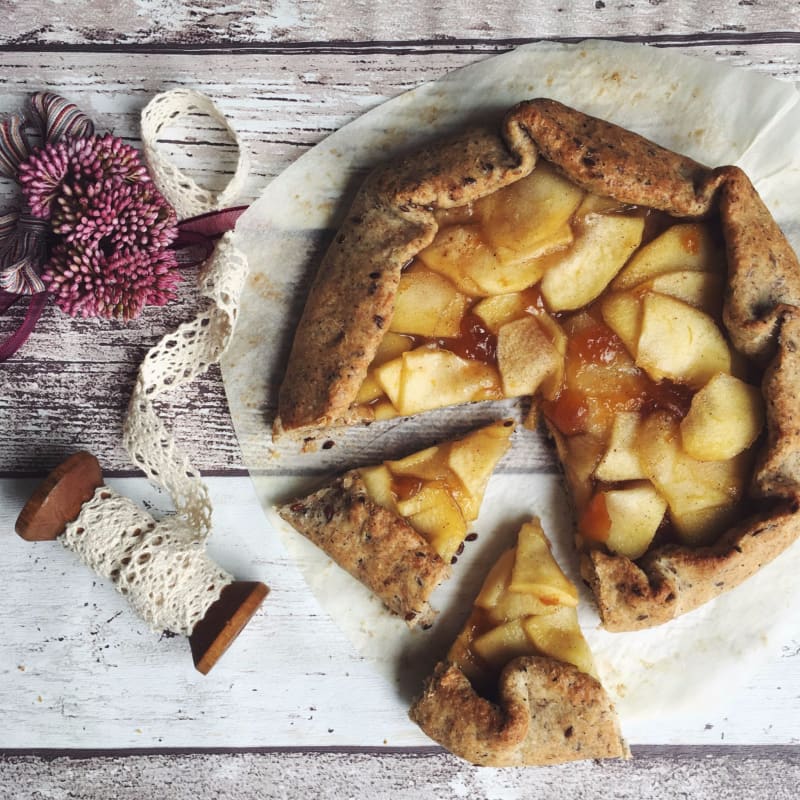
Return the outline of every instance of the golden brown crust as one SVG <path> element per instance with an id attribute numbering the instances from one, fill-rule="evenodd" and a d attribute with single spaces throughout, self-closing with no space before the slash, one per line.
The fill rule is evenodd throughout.
<path id="1" fill-rule="evenodd" d="M 595 553 L 584 558 L 583 569 L 596 594 L 604 625 L 611 630 L 630 630 L 658 624 L 691 609 L 746 579 L 800 536 L 794 516 L 800 492 L 800 421 L 795 410 L 800 381 L 799 344 L 800 268 L 794 253 L 746 176 L 736 167 L 711 169 L 662 148 L 633 133 L 550 100 L 540 99 L 523 103 L 508 112 L 501 136 L 483 131 L 465 135 L 463 147 L 443 142 L 374 175 L 362 190 L 342 233 L 326 256 L 298 332 L 290 366 L 281 393 L 276 430 L 291 429 L 304 435 L 315 428 L 344 422 L 382 334 L 373 317 L 377 312 L 383 325 L 391 318 L 393 299 L 402 266 L 434 236 L 436 227 L 428 208 L 458 205 L 489 193 L 530 173 L 539 152 L 574 182 L 598 194 L 663 210 L 677 217 L 704 217 L 718 209 L 727 252 L 729 276 L 723 315 L 726 327 L 737 350 L 768 366 L 763 386 L 767 410 L 768 434 L 759 454 L 753 492 L 758 498 L 786 500 L 775 511 L 754 516 L 726 534 L 711 548 L 668 547 L 655 550 L 636 565 L 624 557 Z"/>
<path id="2" fill-rule="evenodd" d="M 322 261 L 297 330 L 279 396 L 279 414 L 275 424 L 276 435 L 292 431 L 305 436 L 321 428 L 349 421 L 349 410 L 392 315 L 394 299 L 403 266 L 433 239 L 437 228 L 430 208 L 462 205 L 525 176 L 532 171 L 536 159 L 529 146 L 525 159 L 509 153 L 497 134 L 479 129 L 424 151 L 373 174 L 362 187 L 346 219 Z"/>
<path id="3" fill-rule="evenodd" d="M 425 540 L 406 520 L 372 501 L 357 470 L 352 470 L 337 478 L 330 484 L 307 496 L 278 507 L 278 514 L 378 596 L 391 611 L 401 616 L 410 626 L 431 624 L 434 614 L 427 601 L 436 586 L 449 575 L 450 568 Z"/>
<path id="4" fill-rule="evenodd" d="M 796 502 L 800 485 L 800 410 L 798 406 L 800 395 L 800 311 L 794 309 L 786 313 L 780 326 L 779 347 L 763 378 L 762 389 L 766 404 L 767 438 L 756 467 L 754 480 L 756 493 L 762 497 L 787 497 Z"/>
<path id="5" fill-rule="evenodd" d="M 544 158 L 556 165 L 577 185 L 598 195 L 609 196 L 626 203 L 644 205 L 682 217 L 698 217 L 708 215 L 714 192 L 724 176 L 688 158 L 668 150 L 626 129 L 576 111 L 553 100 L 538 99 L 522 103 L 508 113 L 506 125 L 518 125 L 525 130 Z"/>
<path id="6" fill-rule="evenodd" d="M 664 623 L 703 604 L 726 591 L 737 586 L 781 553 L 800 536 L 800 519 L 797 503 L 780 503 L 776 508 L 752 516 L 726 533 L 712 546 L 700 548 L 665 546 L 650 552 L 637 564 L 624 557 L 593 551 L 583 557 L 582 570 L 594 593 L 604 627 L 613 632 L 637 630 Z"/>
<path id="7" fill-rule="evenodd" d="M 726 169 L 725 180 L 721 187 L 719 202 L 720 216 L 726 245 L 729 273 L 725 299 L 724 316 L 726 327 L 736 348 L 747 356 L 763 363 L 773 354 L 777 330 L 781 318 L 789 309 L 800 306 L 800 265 L 794 252 L 746 175 L 735 166 Z"/>
<path id="8" fill-rule="evenodd" d="M 423 693 L 410 709 L 410 717 L 433 739 L 473 764 L 488 766 L 541 766 L 588 758 L 627 758 L 630 754 L 620 734 L 613 706 L 599 682 L 571 665 L 544 657 L 520 657 L 509 663 L 502 672 L 499 683 L 500 703 L 495 704 L 479 696 L 459 668 L 442 661 L 427 682 Z"/>

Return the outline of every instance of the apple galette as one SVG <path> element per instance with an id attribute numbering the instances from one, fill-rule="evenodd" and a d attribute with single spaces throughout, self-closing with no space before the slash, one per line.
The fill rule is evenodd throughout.
<path id="1" fill-rule="evenodd" d="M 613 631 L 659 625 L 741 582 L 798 538 L 800 443 L 794 409 L 799 381 L 800 271 L 797 259 L 747 177 L 736 166 L 710 169 L 632 133 L 549 100 L 533 100 L 511 109 L 499 131 L 475 129 L 378 170 L 367 180 L 324 259 L 299 324 L 280 397 L 275 432 L 308 435 L 330 426 L 416 414 L 433 408 L 480 400 L 532 396 L 555 442 L 573 501 L 583 573 L 595 592 L 604 626 Z"/>
<path id="2" fill-rule="evenodd" d="M 613 707 L 596 676 L 592 656 L 576 620 L 577 590 L 557 566 L 538 520 L 533 520 L 521 528 L 516 547 L 503 553 L 487 576 L 462 632 L 426 684 L 424 692 L 411 708 L 410 716 L 430 736 L 457 755 L 479 765 L 500 766 L 547 765 L 576 759 L 626 757 L 630 754 L 622 740 Z"/>
<path id="3" fill-rule="evenodd" d="M 431 624 L 434 613 L 427 602 L 432 592 L 450 573 L 450 564 L 468 534 L 468 526 L 477 518 L 488 481 L 497 463 L 508 448 L 514 423 L 507 419 L 479 429 L 462 438 L 431 447 L 400 459 L 349 471 L 312 494 L 280 506 L 277 513 L 379 597 L 390 610 L 404 618 L 410 626 Z"/>

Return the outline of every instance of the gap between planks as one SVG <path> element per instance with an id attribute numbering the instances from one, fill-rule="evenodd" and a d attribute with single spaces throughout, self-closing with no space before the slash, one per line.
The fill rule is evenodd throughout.
<path id="1" fill-rule="evenodd" d="M 782 31 L 736 33 L 722 32 L 681 34 L 552 36 L 545 37 L 477 38 L 447 38 L 400 40 L 267 42 L 239 42 L 229 39 L 219 39 L 209 42 L 191 42 L 171 41 L 147 43 L 104 43 L 28 42 L 0 44 L 0 53 L 112 53 L 118 55 L 129 53 L 152 54 L 253 54 L 286 55 L 312 54 L 321 55 L 368 55 L 385 54 L 402 55 L 423 52 L 427 54 L 441 54 L 469 52 L 493 54 L 510 50 L 523 45 L 546 41 L 568 44 L 575 44 L 588 39 L 653 45 L 663 47 L 686 47 L 779 44 L 800 44 L 800 32 Z"/>

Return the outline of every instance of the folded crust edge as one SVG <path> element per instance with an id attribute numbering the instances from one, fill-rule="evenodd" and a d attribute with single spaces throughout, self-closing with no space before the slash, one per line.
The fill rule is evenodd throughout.
<path id="1" fill-rule="evenodd" d="M 516 766 L 544 766 L 582 759 L 629 758 L 630 752 L 621 735 L 613 706 L 600 682 L 570 664 L 539 656 L 525 656 L 514 659 L 503 669 L 499 681 L 500 702 L 494 703 L 478 695 L 463 672 L 451 663 L 441 661 L 427 681 L 422 694 L 411 707 L 408 715 L 430 737 L 458 756 L 476 765 L 499 767 Z"/>

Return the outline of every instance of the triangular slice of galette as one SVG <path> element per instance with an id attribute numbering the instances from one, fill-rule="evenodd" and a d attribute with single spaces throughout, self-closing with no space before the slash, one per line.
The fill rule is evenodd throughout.
<path id="1" fill-rule="evenodd" d="M 479 765 L 498 766 L 544 765 L 579 759 L 629 757 L 629 751 L 621 737 L 613 706 L 598 680 L 592 656 L 577 622 L 577 590 L 558 567 L 538 519 L 521 526 L 516 547 L 503 553 L 488 574 L 464 628 L 425 686 L 423 694 L 413 705 L 409 715 L 432 738 L 462 758 Z"/>
<path id="2" fill-rule="evenodd" d="M 277 508 L 278 514 L 378 596 L 391 611 L 401 616 L 410 626 L 431 624 L 434 614 L 427 601 L 433 591 L 450 574 L 450 564 L 478 515 L 489 478 L 509 445 L 514 423 L 506 419 L 480 428 L 459 439 L 439 444 L 397 460 L 351 470 L 309 495 L 289 502 Z"/>

